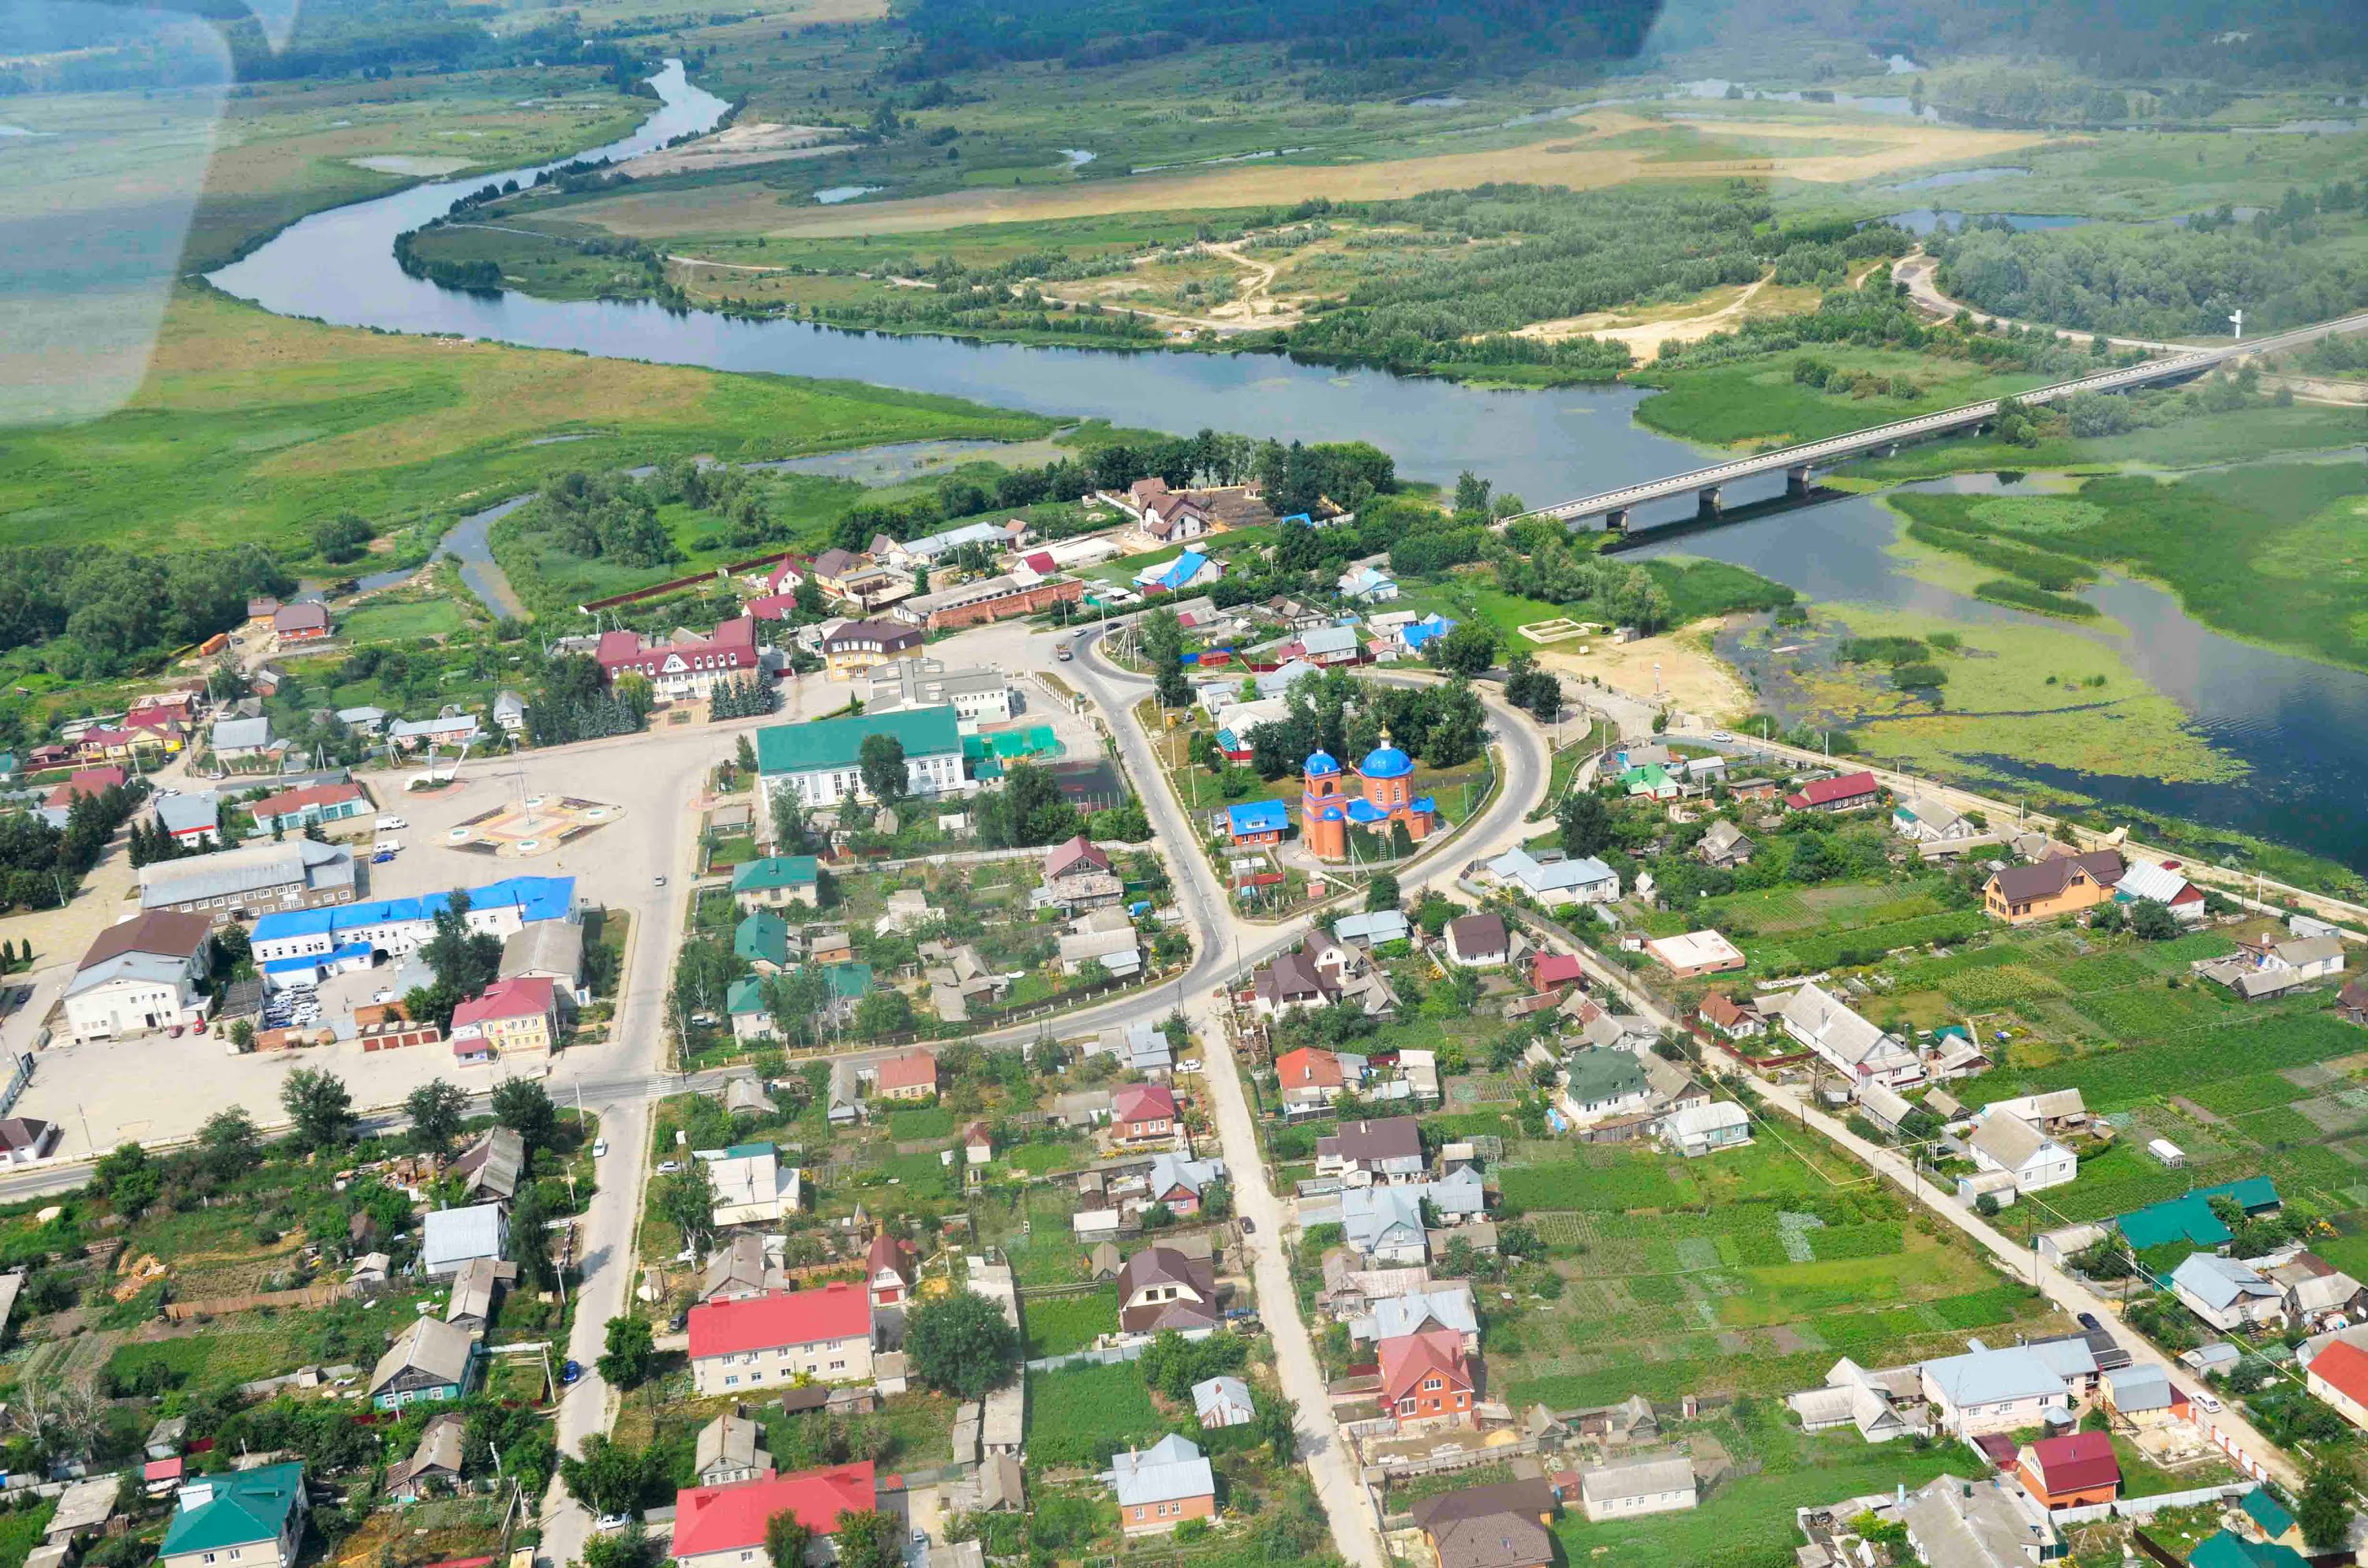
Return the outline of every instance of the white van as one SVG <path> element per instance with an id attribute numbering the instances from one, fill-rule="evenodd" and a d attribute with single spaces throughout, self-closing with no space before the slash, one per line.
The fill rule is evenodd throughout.
<path id="1" fill-rule="evenodd" d="M 408 826 L 406 820 L 399 815 L 392 814 L 381 814 L 376 818 L 375 827 L 379 831 L 399 830 Z"/>
<path id="2" fill-rule="evenodd" d="M 372 846 L 373 855 L 393 855 L 398 853 L 403 846 L 400 841 L 390 837 L 381 837 L 375 841 Z"/>

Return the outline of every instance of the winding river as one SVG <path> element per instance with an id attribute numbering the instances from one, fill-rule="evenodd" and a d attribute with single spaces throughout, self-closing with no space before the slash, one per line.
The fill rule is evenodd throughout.
<path id="1" fill-rule="evenodd" d="M 1500 390 L 1303 363 L 1281 356 L 1050 348 L 841 331 L 786 321 L 746 321 L 639 302 L 550 301 L 451 291 L 404 275 L 392 258 L 394 237 L 445 212 L 456 196 L 538 168 L 421 186 L 300 221 L 211 280 L 276 312 L 389 330 L 460 335 L 524 346 L 742 371 L 848 378 L 1053 415 L 1175 431 L 1212 426 L 1307 441 L 1363 438 L 1392 453 L 1408 477 L 1445 483 L 1467 468 L 1538 504 L 1698 465 L 1694 449 L 1636 426 L 1630 415 L 1646 392 L 1631 387 Z M 2142 672 L 2187 709 L 2204 735 L 2254 765 L 2243 782 L 2201 786 L 2091 777 L 2049 778 L 2105 799 L 2241 829 L 2368 867 L 2368 677 L 2222 638 L 2186 616 L 2169 596 L 2136 584 L 2109 583 L 2092 591 L 2100 605 L 2136 631 L 2124 649 Z M 1911 603 L 1971 619 L 2019 616 L 1906 578 L 1884 553 L 1895 520 L 1870 499 L 1846 498 L 1649 547 L 1737 561 L 1819 599 Z M 677 62 L 653 80 L 662 106 L 632 136 L 585 156 L 628 157 L 713 125 L 729 106 L 689 83 Z"/>

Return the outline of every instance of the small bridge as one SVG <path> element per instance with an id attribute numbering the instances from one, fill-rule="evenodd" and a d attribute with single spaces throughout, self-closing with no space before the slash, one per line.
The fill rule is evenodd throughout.
<path id="1" fill-rule="evenodd" d="M 1600 517 L 1609 530 L 1626 530 L 1633 507 L 1691 493 L 1697 497 L 1696 517 L 1714 517 L 1723 510 L 1722 491 L 1729 483 L 1782 471 L 1789 495 L 1807 494 L 1815 471 L 1870 455 L 1888 455 L 1907 442 L 1978 427 L 1995 419 L 2000 403 L 1994 399 L 1722 462 L 1661 480 L 1624 487 L 1530 511 L 1514 519 L 1549 517 L 1567 524 Z M 2248 341 L 2233 341 L 2069 381 L 2018 394 L 2024 406 L 2045 406 L 2081 393 L 2114 392 L 2200 375 L 2229 360 L 2298 347 L 2330 335 L 2368 331 L 2368 312 L 2339 320 Z"/>

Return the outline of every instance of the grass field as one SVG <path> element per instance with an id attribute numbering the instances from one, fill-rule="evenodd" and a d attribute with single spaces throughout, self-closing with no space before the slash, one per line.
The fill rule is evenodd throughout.
<path id="1" fill-rule="evenodd" d="M 1052 421 L 948 399 L 849 383 L 741 375 L 339 329 L 280 318 L 194 289 L 176 295 L 145 387 L 125 411 L 74 427 L 14 431 L 0 447 L 0 485 L 12 498 L 0 545 L 100 541 L 135 548 L 290 542 L 320 515 L 352 509 L 386 528 L 427 516 L 437 528 L 464 509 L 532 486 L 557 470 L 618 467 L 697 452 L 752 460 L 947 436 L 1018 440 L 1045 434 Z M 584 434 L 586 439 L 537 447 L 529 443 L 554 434 Z"/>
<path id="2" fill-rule="evenodd" d="M 1117 1294 L 1113 1286 L 1081 1294 L 1031 1299 L 1024 1303 L 1022 1312 L 1026 1352 L 1030 1358 L 1062 1355 L 1089 1346 L 1099 1335 L 1116 1332 L 1119 1324 Z"/>
<path id="3" fill-rule="evenodd" d="M 458 604 L 446 598 L 404 601 L 371 602 L 346 616 L 336 631 L 342 638 L 353 642 L 415 642 L 450 635 L 467 625 L 467 616 Z"/>
<path id="4" fill-rule="evenodd" d="M 1105 1367 L 1074 1367 L 1030 1377 L 1024 1433 L 1030 1463 L 1046 1467 L 1100 1465 L 1113 1451 L 1133 1445 L 1147 1447 L 1167 1430 L 1152 1404 L 1140 1369 L 1129 1362 Z"/>
<path id="5" fill-rule="evenodd" d="M 1818 357 L 1854 373 L 1908 379 L 1918 390 L 1914 398 L 1840 396 L 1793 381 L 1792 355 L 1769 356 L 1737 363 L 1663 371 L 1645 370 L 1631 378 L 1664 390 L 1637 407 L 1635 417 L 1642 425 L 1711 446 L 1748 442 L 1773 445 L 1820 438 L 2031 388 L 2051 378 L 2032 373 L 1996 374 L 1975 363 L 1895 350 L 1851 348 L 1832 354 L 1821 346 Z"/>

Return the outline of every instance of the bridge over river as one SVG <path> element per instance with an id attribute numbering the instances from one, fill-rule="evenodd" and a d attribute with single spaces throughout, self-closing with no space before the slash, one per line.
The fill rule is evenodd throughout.
<path id="1" fill-rule="evenodd" d="M 1807 494 L 1815 470 L 1876 454 L 1887 455 L 1907 442 L 1979 427 L 1995 419 L 2000 403 L 1994 399 L 1717 463 L 1664 479 L 1597 494 L 1521 514 L 1525 517 L 1550 517 L 1568 524 L 1600 517 L 1609 530 L 1628 530 L 1633 507 L 1692 493 L 1698 501 L 1691 520 L 1720 514 L 1725 485 L 1782 471 L 1790 495 Z M 2236 358 L 2294 348 L 2330 335 L 2368 330 L 2368 312 L 2260 338 L 2189 350 L 2027 392 L 2018 397 L 2025 406 L 2045 406 L 2080 393 L 2115 392 L 2196 376 Z"/>

